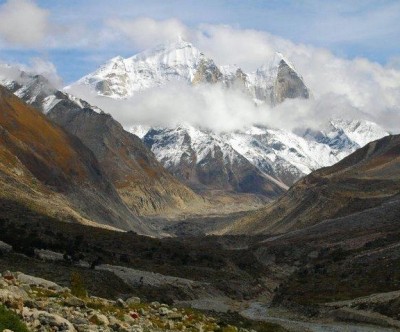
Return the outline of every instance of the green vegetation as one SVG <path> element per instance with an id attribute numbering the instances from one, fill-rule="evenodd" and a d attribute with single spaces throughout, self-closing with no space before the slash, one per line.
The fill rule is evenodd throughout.
<path id="1" fill-rule="evenodd" d="M 27 267 L 21 262 L 22 258 L 18 258 L 17 262 L 9 266 L 0 262 L 6 269 L 13 268 L 56 281 L 70 288 L 69 280 L 65 280 L 65 276 L 76 270 L 83 276 L 86 289 L 93 295 L 103 297 L 114 298 L 132 291 L 120 280 L 114 277 L 111 284 L 104 271 L 90 270 L 74 266 L 74 261 L 83 260 L 95 267 L 98 262 L 129 267 L 183 278 L 194 279 L 198 281 L 210 282 L 216 288 L 229 295 L 249 298 L 257 295 L 261 290 L 257 279 L 265 275 L 268 271 L 256 258 L 250 249 L 238 250 L 233 251 L 225 248 L 216 237 L 203 237 L 178 239 L 174 238 L 161 240 L 141 236 L 131 232 L 122 233 L 70 223 L 61 222 L 53 218 L 36 213 L 15 202 L 0 199 L 0 228 L 1 240 L 13 246 L 15 251 L 33 257 L 35 248 L 51 250 L 64 254 L 64 261 L 51 263 L 56 269 L 47 267 L 50 263 L 42 264 L 40 270 L 37 264 Z M 175 300 L 185 300 L 189 298 L 187 293 L 173 287 L 167 286 L 160 288 L 143 287 L 134 290 L 136 295 L 149 301 L 157 301 L 170 304 Z M 115 290 L 115 282 L 119 284 L 119 289 Z M 257 238 L 253 238 L 248 242 L 256 242 Z M 237 241 L 232 237 L 226 241 Z"/>
<path id="2" fill-rule="evenodd" d="M 241 329 L 254 330 L 258 332 L 287 332 L 287 330 L 278 324 L 267 322 L 250 320 L 242 316 L 236 312 L 229 311 L 225 313 L 220 312 L 218 313 L 209 311 L 207 314 L 213 316 L 216 320 L 220 328 L 217 332 L 237 332 Z M 187 312 L 190 309 L 186 309 Z"/>
<path id="3" fill-rule="evenodd" d="M 88 297 L 88 294 L 82 275 L 77 272 L 72 272 L 71 275 L 71 291 L 72 295 L 73 295 L 80 298 L 84 298 Z"/>
<path id="4" fill-rule="evenodd" d="M 12 312 L 7 309 L 2 305 L 0 305 L 0 330 L 2 331 L 5 329 L 9 329 L 15 332 L 29 332 L 29 331 L 26 326 L 16 314 Z"/>
<path id="5" fill-rule="evenodd" d="M 302 305 L 315 305 L 327 302 L 348 300 L 376 293 L 396 291 L 400 288 L 400 261 L 396 256 L 388 254 L 384 255 L 378 251 L 379 259 L 372 259 L 374 252 L 368 251 L 366 255 L 364 250 L 374 246 L 369 243 L 360 249 L 347 251 L 341 250 L 335 250 L 327 256 L 316 260 L 306 268 L 299 269 L 280 287 L 274 300 L 277 305 L 285 300 Z M 387 247 L 385 248 L 387 253 L 393 253 L 388 239 Z M 393 236 L 393 242 L 397 241 Z M 397 232 L 397 239 L 399 235 Z"/>

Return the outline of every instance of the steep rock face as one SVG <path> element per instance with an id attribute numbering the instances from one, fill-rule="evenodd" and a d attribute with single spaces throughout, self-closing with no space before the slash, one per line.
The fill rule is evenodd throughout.
<path id="1" fill-rule="evenodd" d="M 215 83 L 220 82 L 222 78 L 222 74 L 218 67 L 216 66 L 212 60 L 208 59 L 201 59 L 198 66 L 195 74 L 192 80 L 192 84 L 205 83 Z"/>
<path id="2" fill-rule="evenodd" d="M 302 79 L 293 66 L 279 52 L 271 59 L 266 59 L 266 63 L 254 72 L 246 73 L 240 68 L 234 65 L 219 66 L 190 43 L 182 40 L 173 43 L 159 46 L 125 59 L 119 56 L 110 60 L 94 72 L 84 77 L 71 86 L 91 86 L 98 94 L 114 98 L 124 98 L 129 97 L 140 91 L 173 83 L 175 81 L 181 81 L 195 85 L 199 83 L 219 83 L 228 88 L 238 87 L 257 103 L 277 104 L 288 98 L 309 98 L 309 91 Z"/>
<path id="3" fill-rule="evenodd" d="M 9 89 L 27 102 L 32 104 L 65 129 L 77 137 L 94 153 L 106 175 L 113 183 L 126 204 L 135 212 L 142 215 L 149 215 L 163 213 L 180 213 L 190 210 L 195 210 L 204 200 L 169 174 L 156 159 L 153 154 L 149 151 L 138 137 L 124 130 L 120 124 L 111 117 L 97 108 L 90 105 L 86 102 L 71 95 L 55 89 L 47 79 L 39 75 L 31 75 L 21 72 L 20 83 L 16 81 L 2 81 Z"/>
<path id="4" fill-rule="evenodd" d="M 230 164 L 243 165 L 243 157 L 265 175 L 285 185 L 291 185 L 305 175 L 318 168 L 331 165 L 368 142 L 388 134 L 376 125 L 363 121 L 355 121 L 333 120 L 324 129 L 317 131 L 309 129 L 299 133 L 270 128 L 254 127 L 244 130 L 222 134 L 212 133 L 197 136 L 197 140 L 205 140 L 200 145 L 207 145 L 211 134 L 219 142 L 207 160 L 207 165 L 201 165 L 202 156 L 188 143 L 192 137 L 187 133 L 178 138 L 171 138 L 172 133 L 180 132 L 179 128 L 175 131 L 165 128 L 147 128 L 146 132 L 140 132 L 141 138 L 149 131 L 147 137 L 151 142 L 151 147 L 159 161 L 181 179 L 194 186 L 200 183 L 211 183 L 212 178 L 216 182 L 232 183 L 236 181 L 230 172 L 217 173 L 224 167 L 221 161 L 227 146 L 234 151 Z M 76 85 L 82 85 L 94 88 L 98 93 L 113 98 L 125 98 L 147 89 L 171 84 L 175 81 L 183 81 L 190 85 L 216 83 L 230 89 L 237 89 L 245 93 L 258 104 L 265 103 L 275 105 L 289 98 L 309 98 L 310 93 L 301 76 L 290 62 L 282 54 L 277 53 L 254 72 L 246 73 L 236 65 L 217 66 L 212 59 L 208 58 L 190 43 L 181 40 L 175 43 L 157 47 L 126 59 L 119 57 L 78 81 Z M 181 151 L 172 151 L 164 142 L 169 140 L 176 141 L 186 137 L 180 146 Z M 116 92 L 111 95 L 95 87 L 98 82 L 107 82 Z M 122 76 L 130 78 L 127 84 L 116 78 Z M 177 161 L 171 161 L 177 153 L 180 156 Z M 139 134 L 136 128 L 128 128 L 134 133 Z M 197 132 L 202 132 L 201 128 L 196 128 Z M 163 153 L 163 148 L 169 151 Z M 225 159 L 224 165 L 229 164 Z M 240 188 L 235 186 L 229 188 Z"/>
<path id="5" fill-rule="evenodd" d="M 122 198 L 128 206 L 139 214 L 146 215 L 165 213 L 179 213 L 183 211 L 189 211 L 195 208 L 197 204 L 201 204 L 202 199 L 168 173 L 156 159 L 152 153 L 146 148 L 138 137 L 125 131 L 120 124 L 109 115 L 104 113 L 97 113 L 88 108 L 71 110 L 56 107 L 49 112 L 48 116 L 67 130 L 81 139 L 83 143 L 93 151 L 106 173 L 115 185 Z"/>
<path id="6" fill-rule="evenodd" d="M 309 91 L 302 79 L 295 70 L 295 69 L 282 59 L 279 63 L 278 71 L 276 79 L 274 85 L 273 90 L 273 94 L 272 103 L 277 104 L 281 103 L 288 98 L 292 99 L 296 98 L 307 99 L 309 98 Z"/>
<path id="7" fill-rule="evenodd" d="M 191 126 L 183 126 L 174 129 L 162 128 L 145 128 L 141 126 L 129 128 L 131 131 L 142 137 L 155 154 L 158 160 L 168 169 L 180 178 L 186 181 L 194 176 L 194 167 L 190 165 L 200 164 L 206 152 L 210 152 L 207 161 L 207 167 L 219 167 L 219 163 L 211 160 L 218 157 L 220 150 L 229 164 L 243 164 L 243 157 L 259 170 L 263 175 L 274 179 L 284 186 L 290 186 L 302 177 L 319 168 L 332 165 L 364 145 L 366 141 L 378 139 L 389 134 L 374 123 L 366 121 L 353 121 L 335 120 L 329 122 L 325 130 L 316 131 L 310 130 L 302 131 L 296 134 L 288 131 L 263 127 L 252 127 L 246 130 L 219 134 L 197 129 Z M 211 153 L 210 146 L 216 146 L 215 153 Z"/>
<path id="8" fill-rule="evenodd" d="M 274 203 L 237 221 L 234 225 L 227 228 L 224 232 L 233 233 L 280 233 L 299 229 L 319 223 L 325 220 L 346 216 L 359 211 L 378 206 L 399 194 L 400 186 L 400 135 L 386 137 L 368 144 L 350 155 L 331 167 L 323 168 L 312 173 L 299 181 L 284 195 Z"/>
<path id="9" fill-rule="evenodd" d="M 71 95 L 60 91 L 55 88 L 45 76 L 29 74 L 23 71 L 18 71 L 18 76 L 11 78 L 4 76 L 0 78 L 0 84 L 4 86 L 9 90 L 28 104 L 46 114 L 55 107 L 68 109 L 81 108 L 92 108 L 99 112 L 101 111 L 97 108 L 92 106 L 84 100 L 75 97 Z"/>
<path id="10" fill-rule="evenodd" d="M 68 134 L 49 120 L 42 114 L 26 104 L 3 87 L 0 86 L 1 170 L 2 194 L 3 198 L 24 202 L 45 213 L 67 220 L 101 224 L 151 234 L 150 230 L 127 208 L 103 172 L 92 152 L 87 148 L 75 137 Z"/>
<path id="11" fill-rule="evenodd" d="M 220 189 L 238 192 L 261 194 L 274 199 L 285 191 L 286 186 L 282 183 L 263 173 L 216 135 L 210 132 L 200 130 L 190 126 L 181 126 L 175 129 L 168 129 L 162 128 L 149 130 L 143 138 L 144 142 L 155 154 L 158 159 L 168 170 L 190 186 L 199 190 Z"/>
<path id="12" fill-rule="evenodd" d="M 2 82 L 9 90 L 35 108 L 39 108 L 43 105 L 48 101 L 47 97 L 56 93 L 56 89 L 51 86 L 46 78 L 40 75 L 30 75 L 24 72 L 21 72 L 18 81 L 12 80 L 5 80 Z"/>

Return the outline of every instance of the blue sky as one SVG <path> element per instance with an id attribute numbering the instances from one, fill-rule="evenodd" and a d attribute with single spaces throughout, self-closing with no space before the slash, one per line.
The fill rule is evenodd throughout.
<path id="1" fill-rule="evenodd" d="M 111 20 L 120 20 L 125 22 L 143 17 L 151 18 L 155 20 L 177 19 L 181 24 L 190 29 L 197 29 L 201 24 L 220 25 L 228 25 L 237 30 L 249 29 L 257 31 L 263 31 L 290 41 L 296 44 L 304 44 L 327 49 L 339 57 L 349 59 L 363 57 L 383 65 L 396 62 L 400 55 L 400 1 L 379 0 L 325 1 L 307 0 L 303 1 L 219 0 L 168 0 L 154 1 L 116 0 L 112 1 L 92 0 L 81 1 L 73 0 L 60 0 L 56 1 L 44 0 L 1 0 L 0 14 L 7 2 L 29 2 L 45 12 L 46 27 L 37 33 L 43 33 L 43 40 L 39 40 L 37 44 L 25 44 L 12 37 L 5 38 L 8 29 L 0 27 L 1 61 L 29 63 L 31 58 L 39 57 L 54 63 L 64 82 L 69 83 L 94 70 L 99 64 L 116 55 L 130 56 L 144 48 L 133 39 L 132 43 L 124 41 L 120 34 L 116 38 L 107 22 Z M 39 19 L 25 13 L 24 21 Z"/>

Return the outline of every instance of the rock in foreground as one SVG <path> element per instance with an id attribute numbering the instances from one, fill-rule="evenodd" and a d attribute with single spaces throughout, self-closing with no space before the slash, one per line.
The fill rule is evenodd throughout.
<path id="1" fill-rule="evenodd" d="M 141 304 L 139 298 L 133 297 L 126 300 L 118 299 L 114 301 L 91 296 L 80 298 L 73 295 L 75 289 L 64 288 L 52 282 L 39 278 L 26 275 L 18 272 L 14 273 L 7 271 L 0 276 L 0 302 L 18 315 L 31 331 L 68 331 L 72 332 L 101 331 L 162 331 L 166 330 L 177 331 L 211 331 L 222 330 L 215 319 L 189 309 L 179 309 L 155 302 L 148 304 Z M 231 326 L 223 328 L 231 331 L 248 331 Z"/>

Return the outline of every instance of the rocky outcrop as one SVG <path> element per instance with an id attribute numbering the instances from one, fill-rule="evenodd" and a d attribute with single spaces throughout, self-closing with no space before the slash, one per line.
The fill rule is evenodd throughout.
<path id="1" fill-rule="evenodd" d="M 370 143 L 356 151 L 333 166 L 319 169 L 300 180 L 275 202 L 258 211 L 251 213 L 228 227 L 225 232 L 246 234 L 253 233 L 281 233 L 300 229 L 330 221 L 343 222 L 341 218 L 352 215 L 358 214 L 368 209 L 372 212 L 374 207 L 379 208 L 380 213 L 384 213 L 391 205 L 390 200 L 398 195 L 400 188 L 400 135 L 392 135 Z"/>
<path id="2" fill-rule="evenodd" d="M 38 279 L 37 278 L 25 275 L 21 279 L 21 273 L 13 273 L 6 271 L 0 278 L 0 303 L 6 306 L 11 311 L 15 312 L 31 331 L 60 331 L 73 332 L 96 331 L 109 332 L 118 331 L 123 332 L 162 331 L 166 330 L 179 331 L 190 329 L 201 331 L 216 331 L 222 329 L 217 323 L 216 319 L 187 309 L 180 309 L 156 302 L 148 303 L 141 303 L 140 299 L 136 297 L 129 298 L 125 301 L 121 299 L 113 300 L 90 296 L 79 298 L 74 295 L 73 289 L 58 286 L 54 288 L 52 283 L 48 281 L 38 283 L 30 281 Z M 229 331 L 235 331 L 248 332 L 246 329 L 228 326 Z"/>
<path id="3" fill-rule="evenodd" d="M 212 60 L 203 58 L 200 61 L 194 76 L 192 80 L 192 84 L 205 83 L 216 83 L 222 80 L 222 73 Z"/>
<path id="4" fill-rule="evenodd" d="M 104 113 L 98 113 L 89 108 L 79 109 L 63 108 L 59 102 L 48 114 L 49 117 L 68 131 L 79 138 L 94 153 L 106 174 L 116 186 L 118 192 L 129 207 L 141 215 L 151 215 L 163 213 L 176 214 L 196 209 L 196 205 L 202 204 L 203 200 L 197 195 L 167 172 L 138 137 L 124 130 L 122 126 L 109 115 Z"/>
<path id="5" fill-rule="evenodd" d="M 101 224 L 117 228 L 136 231 L 151 234 L 150 230 L 128 209 L 105 174 L 92 152 L 77 138 L 69 134 L 35 109 L 27 105 L 4 87 L 0 87 L 0 140 L 1 144 L 0 155 L 0 171 L 1 197 L 13 201 L 18 201 L 43 214 L 59 218 L 66 221 L 75 221 L 97 225 Z"/>
<path id="6" fill-rule="evenodd" d="M 203 204 L 204 200 L 168 173 L 145 146 L 139 138 L 123 129 L 121 125 L 109 115 L 90 105 L 85 101 L 55 89 L 47 79 L 39 75 L 34 76 L 21 72 L 20 83 L 13 81 L 6 83 L 7 88 L 27 102 L 30 103 L 70 133 L 77 137 L 93 152 L 106 176 L 112 181 L 119 194 L 130 209 L 141 215 L 168 214 L 173 215 L 197 210 L 199 206 Z"/>
<path id="7" fill-rule="evenodd" d="M 276 105 L 283 102 L 287 98 L 291 99 L 298 98 L 303 99 L 307 99 L 310 97 L 310 93 L 303 80 L 299 75 L 294 69 L 294 68 L 282 59 L 279 64 L 278 71 L 274 84 L 273 91 L 272 99 L 272 103 Z"/>

